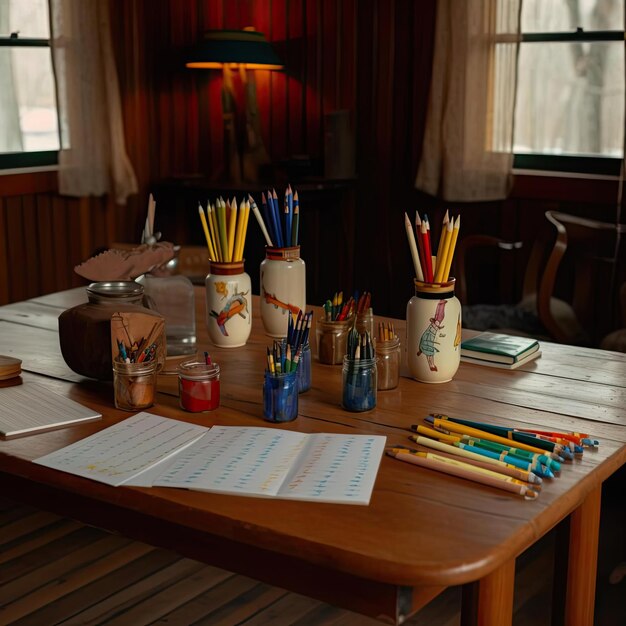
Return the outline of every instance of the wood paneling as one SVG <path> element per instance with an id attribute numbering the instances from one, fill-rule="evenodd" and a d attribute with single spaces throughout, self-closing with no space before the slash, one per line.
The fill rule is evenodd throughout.
<path id="1" fill-rule="evenodd" d="M 31 221 L 17 223 L 14 201 L 0 200 L 0 226 L 10 220 L 24 247 L 36 251 L 48 263 L 39 262 L 37 278 L 31 268 L 22 288 L 15 267 L 0 269 L 0 302 L 34 294 L 35 283 L 42 291 L 77 284 L 71 269 L 80 256 L 112 241 L 137 241 L 150 188 L 171 177 L 213 177 L 222 168 L 221 72 L 185 69 L 184 51 L 210 29 L 254 27 L 265 34 L 286 65 L 285 72 L 255 72 L 263 139 L 276 171 L 275 185 L 280 194 L 289 179 L 286 161 L 297 155 L 308 155 L 315 173 L 323 173 L 325 114 L 338 110 L 349 110 L 355 133 L 357 171 L 353 194 L 346 194 L 343 218 L 307 224 L 311 231 L 341 223 L 352 284 L 336 285 L 345 291 L 370 289 L 376 313 L 401 316 L 412 293 L 412 267 L 403 227 L 403 212 L 419 209 L 437 229 L 447 208 L 462 214 L 463 234 L 483 233 L 526 242 L 529 250 L 545 210 L 553 209 L 610 221 L 614 220 L 618 185 L 613 181 L 519 176 L 510 201 L 448 205 L 418 192 L 414 186 L 424 132 L 433 52 L 436 0 L 192 0 L 111 0 L 113 38 L 118 67 L 127 149 L 140 183 L 140 194 L 124 209 L 98 198 L 85 201 L 56 198 L 50 172 L 33 177 L 3 176 L 0 197 L 24 195 L 18 214 Z M 524 267 L 505 267 L 494 286 L 503 301 L 515 301 L 520 294 Z M 155 227 L 164 231 L 163 237 L 184 245 L 201 242 L 159 226 L 166 210 L 176 217 L 176 207 L 160 202 Z M 320 263 L 316 257 L 329 254 L 322 244 L 302 250 L 311 270 L 327 271 L 329 263 Z M 6 234 L 0 238 L 0 260 L 16 257 L 17 242 Z M 601 293 L 609 318 L 618 319 L 613 293 Z M 312 282 L 323 286 L 328 277 L 314 276 Z M 239 77 L 235 76 L 235 88 L 242 97 Z M 622 260 L 620 280 L 626 279 Z M 33 214 L 39 230 L 32 228 Z M 56 272 L 49 272 L 51 258 Z M 44 243 L 42 233 L 53 241 Z"/>

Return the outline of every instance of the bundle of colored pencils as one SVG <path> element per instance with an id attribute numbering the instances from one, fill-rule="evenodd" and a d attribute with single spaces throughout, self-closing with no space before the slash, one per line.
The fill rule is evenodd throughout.
<path id="1" fill-rule="evenodd" d="M 128 363 L 140 363 L 150 361 L 154 359 L 156 355 L 157 343 L 155 342 L 148 344 L 149 339 L 144 337 L 140 342 L 136 342 L 129 346 L 125 345 L 123 340 L 117 339 L 118 353 L 117 361 Z"/>
<path id="2" fill-rule="evenodd" d="M 313 315 L 313 311 L 303 314 L 301 310 L 299 310 L 295 324 L 292 316 L 290 313 L 288 320 L 287 344 L 291 346 L 291 350 L 292 354 L 296 354 L 301 353 L 302 349 L 308 344 L 310 327 Z"/>
<path id="3" fill-rule="evenodd" d="M 355 298 L 351 296 L 344 304 L 343 297 L 343 291 L 336 292 L 332 298 L 333 299 L 328 299 L 322 306 L 324 313 L 324 321 L 341 321 L 351 319 L 355 312 L 356 308 Z"/>
<path id="4" fill-rule="evenodd" d="M 213 205 L 207 201 L 207 217 L 201 204 L 197 205 L 208 248 L 210 260 L 216 262 L 235 262 L 243 260 L 243 253 L 250 211 L 250 203 L 242 199 L 238 209 L 236 198 L 224 201 L 220 196 Z"/>
<path id="5" fill-rule="evenodd" d="M 396 336 L 393 324 L 389 322 L 378 322 L 378 334 L 377 341 L 382 342 L 395 340 L 398 337 Z"/>
<path id="6" fill-rule="evenodd" d="M 355 299 L 357 300 L 356 311 L 357 316 L 365 315 L 371 308 L 371 293 L 366 291 L 361 294 L 358 298 L 355 293 Z"/>
<path id="7" fill-rule="evenodd" d="M 275 189 L 267 190 L 267 195 L 262 193 L 262 216 L 253 198 L 249 196 L 250 205 L 264 236 L 266 243 L 269 247 L 292 247 L 298 245 L 299 229 L 299 202 L 297 190 L 294 194 L 289 184 L 285 192 L 283 210 L 280 211 L 278 197 Z"/>
<path id="8" fill-rule="evenodd" d="M 536 498 L 540 492 L 543 479 L 556 477 L 560 472 L 562 463 L 582 454 L 585 446 L 596 447 L 599 441 L 584 433 L 558 432 L 506 427 L 447 416 L 434 413 L 426 418 L 427 425 L 412 425 L 411 430 L 417 434 L 408 437 L 427 451 L 398 446 L 392 448 L 387 454 L 404 461 L 485 484 L 521 495 L 528 499 Z"/>
<path id="9" fill-rule="evenodd" d="M 272 374 L 290 373 L 296 371 L 300 360 L 302 351 L 301 349 L 294 354 L 290 344 L 284 340 L 274 340 L 272 351 L 267 347 L 267 371 Z"/>
<path id="10" fill-rule="evenodd" d="M 348 336 L 347 343 L 347 355 L 350 360 L 369 359 L 374 358 L 375 353 L 371 338 L 368 332 L 361 334 L 353 327 Z"/>
<path id="11" fill-rule="evenodd" d="M 452 262 L 460 227 L 460 215 L 455 219 L 450 219 L 447 210 L 443 220 L 436 256 L 432 254 L 431 233 L 430 225 L 426 214 L 422 221 L 416 210 L 415 232 L 407 214 L 405 212 L 405 227 L 417 280 L 432 284 L 440 284 L 448 281 Z"/>

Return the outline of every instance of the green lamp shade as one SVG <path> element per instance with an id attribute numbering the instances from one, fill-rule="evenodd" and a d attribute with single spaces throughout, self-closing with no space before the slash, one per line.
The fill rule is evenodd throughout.
<path id="1" fill-rule="evenodd" d="M 220 68 L 227 64 L 242 64 L 251 69 L 283 69 L 284 66 L 263 34 L 257 31 L 239 30 L 212 30 L 206 32 L 202 41 L 193 48 L 186 62 L 186 66 L 192 68 Z"/>

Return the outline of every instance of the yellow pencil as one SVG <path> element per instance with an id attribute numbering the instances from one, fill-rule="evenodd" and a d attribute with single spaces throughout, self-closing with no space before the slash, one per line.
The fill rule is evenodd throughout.
<path id="1" fill-rule="evenodd" d="M 215 251 L 219 262 L 222 262 L 223 260 L 220 243 L 219 234 L 217 223 L 217 217 L 216 210 L 215 206 L 208 203 L 209 225 Z"/>
<path id="2" fill-rule="evenodd" d="M 452 261 L 459 232 L 460 228 L 460 214 L 455 221 L 451 240 L 447 254 L 446 262 L 442 280 L 444 282 L 448 280 Z"/>
<path id="3" fill-rule="evenodd" d="M 230 203 L 227 200 L 226 207 L 226 218 L 227 240 L 228 252 L 226 261 L 234 261 L 235 238 L 237 218 L 238 213 L 237 208 L 236 200 Z"/>
<path id="4" fill-rule="evenodd" d="M 444 279 L 444 273 L 447 261 L 447 256 L 453 236 L 453 223 L 449 220 L 445 228 L 442 241 L 439 246 L 437 255 L 436 272 L 434 279 L 434 283 L 441 283 Z"/>
<path id="5" fill-rule="evenodd" d="M 242 237 L 243 227 L 245 219 L 245 200 L 242 200 L 239 206 L 238 215 L 234 240 L 234 247 L 232 256 L 231 261 L 240 261 L 240 249 L 242 246 Z"/>
<path id="6" fill-rule="evenodd" d="M 216 203 L 217 215 L 217 220 L 220 244 L 222 255 L 222 260 L 226 262 L 230 260 L 229 253 L 227 229 L 227 219 L 226 204 L 224 200 L 220 198 Z"/>
<path id="7" fill-rule="evenodd" d="M 449 220 L 449 212 L 450 211 L 446 210 L 442 224 L 439 243 L 437 250 L 437 260 L 444 257 L 440 256 L 442 249 L 443 242 Z"/>
<path id="8" fill-rule="evenodd" d="M 245 200 L 245 213 L 244 211 L 245 220 L 243 226 L 241 245 L 239 252 L 239 260 L 243 260 L 244 247 L 247 234 L 248 223 L 251 210 L 250 204 L 249 200 Z"/>
<path id="9" fill-rule="evenodd" d="M 209 258 L 214 261 L 217 260 L 215 254 L 212 244 L 203 208 L 199 202 L 198 209 L 200 218 L 204 232 L 207 243 L 209 254 Z"/>

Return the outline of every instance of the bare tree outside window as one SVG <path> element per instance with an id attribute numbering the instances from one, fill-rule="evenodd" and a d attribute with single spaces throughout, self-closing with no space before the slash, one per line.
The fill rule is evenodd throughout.
<path id="1" fill-rule="evenodd" d="M 0 0 L 0 37 L 4 40 L 0 50 L 0 153 L 6 153 L 59 150 L 58 122 L 54 82 L 50 50 L 46 45 L 13 45 L 17 32 L 17 41 L 28 39 L 44 41 L 50 38 L 47 0 Z"/>
<path id="2" fill-rule="evenodd" d="M 559 155 L 582 155 L 622 157 L 624 136 L 624 45 L 623 41 L 560 41 L 522 42 L 520 48 L 514 136 L 514 151 L 519 154 L 532 153 Z M 523 0 L 521 33 L 573 33 L 580 27 L 585 31 L 624 31 L 624 0 Z"/>

